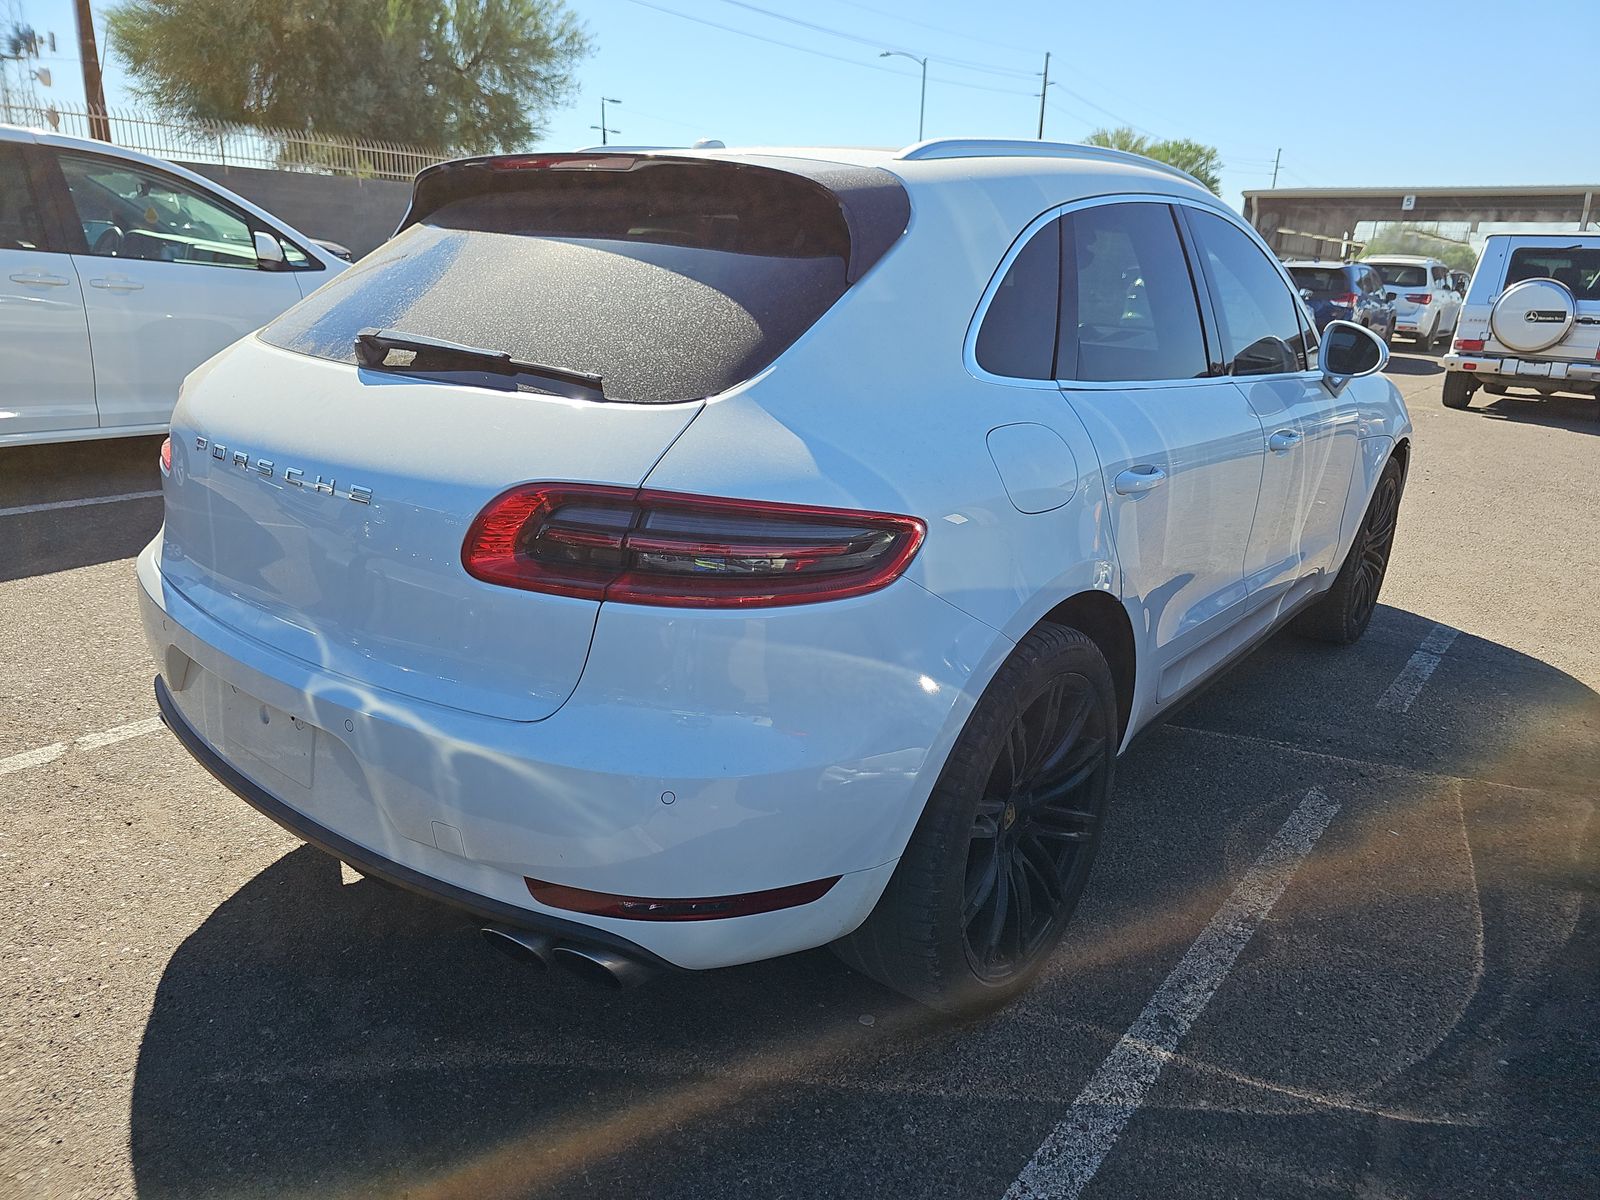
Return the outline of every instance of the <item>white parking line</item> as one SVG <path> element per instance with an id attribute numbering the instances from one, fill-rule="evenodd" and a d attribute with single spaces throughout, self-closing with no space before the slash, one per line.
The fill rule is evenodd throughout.
<path id="1" fill-rule="evenodd" d="M 51 762 L 65 754 L 69 749 L 86 750 L 96 749 L 155 732 L 162 727 L 162 720 L 157 716 L 81 736 L 70 742 L 58 742 L 0 759 L 0 777 Z"/>
<path id="2" fill-rule="evenodd" d="M 0 517 L 6 517 L 41 512 L 98 505 L 158 497 L 163 494 L 160 490 L 139 492 L 0 508 Z"/>
<path id="3" fill-rule="evenodd" d="M 1408 662 L 1377 703 L 1379 711 L 1407 712 L 1459 633 L 1457 629 L 1441 624 L 1435 624 Z"/>
<path id="4" fill-rule="evenodd" d="M 1005 1200 L 1073 1200 L 1089 1183 L 1181 1041 L 1341 806 L 1314 787 L 1291 815 L 1083 1089 L 1068 1114 L 1048 1136 L 1005 1195 Z"/>

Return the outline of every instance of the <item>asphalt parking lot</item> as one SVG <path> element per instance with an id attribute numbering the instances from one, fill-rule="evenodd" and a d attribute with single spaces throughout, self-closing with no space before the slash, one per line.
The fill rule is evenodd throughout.
<path id="1" fill-rule="evenodd" d="M 1600 1193 L 1600 573 L 1600 407 L 1591 401 L 1477 397 L 1469 413 L 1439 406 L 1440 364 L 1401 345 L 1390 365 L 1417 422 L 1416 448 L 1384 601 L 1365 640 L 1342 651 L 1280 635 L 1134 747 L 1122 762 L 1108 839 L 1077 919 L 1043 983 L 1017 1005 L 981 1024 L 942 1024 L 819 952 L 611 993 L 493 955 L 456 913 L 343 872 L 220 789 L 157 724 L 134 596 L 132 557 L 160 524 L 155 439 L 0 451 L 0 1176 L 3 1196 L 814 1197 L 1190 1196 L 1591 1197 Z"/>

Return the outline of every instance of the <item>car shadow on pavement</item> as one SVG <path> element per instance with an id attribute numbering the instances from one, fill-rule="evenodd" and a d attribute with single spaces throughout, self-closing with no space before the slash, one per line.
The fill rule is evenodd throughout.
<path id="1" fill-rule="evenodd" d="M 19 447 L 0 449 L 0 510 L 52 506 L 41 510 L 0 514 L 0 582 L 22 579 L 133 557 L 154 537 L 162 522 L 161 480 L 156 466 L 161 439 L 145 437 Z M 65 507 L 78 502 L 113 496 L 137 496 L 141 498 Z"/>
<path id="2" fill-rule="evenodd" d="M 1542 397 L 1524 394 L 1491 396 L 1481 390 L 1474 394 L 1472 410 L 1486 417 L 1554 428 L 1593 435 L 1600 434 L 1600 399 L 1564 396 Z"/>
<path id="3" fill-rule="evenodd" d="M 1081 916 L 1040 987 L 998 1024 L 950 1025 L 849 971 L 824 950 L 718 972 L 666 974 L 635 992 L 608 993 L 563 972 L 541 973 L 489 950 L 463 915 L 376 881 L 342 882 L 338 864 L 310 847 L 291 850 L 214 910 L 172 955 L 158 984 L 135 1067 L 129 1142 L 140 1197 L 401 1195 L 438 1200 L 485 1196 L 845 1194 L 897 1179 L 907 1194 L 999 1194 L 1061 1109 L 1231 885 L 1225 865 L 1242 835 L 1266 837 L 1312 781 L 1347 794 L 1353 822 L 1360 788 L 1380 786 L 1388 765 L 1427 784 L 1460 776 L 1502 782 L 1457 802 L 1488 821 L 1520 804 L 1517 829 L 1496 833 L 1532 863 L 1479 863 L 1488 888 L 1501 870 L 1521 884 L 1574 888 L 1574 871 L 1592 872 L 1593 846 L 1572 865 L 1569 806 L 1545 828 L 1530 789 L 1588 787 L 1600 773 L 1600 697 L 1573 677 L 1508 648 L 1461 633 L 1427 681 L 1427 704 L 1399 714 L 1374 707 L 1434 624 L 1418 615 L 1382 606 L 1366 641 L 1345 651 L 1280 635 L 1126 755 L 1104 849 Z M 1313 923 L 1345 933 L 1371 968 L 1376 938 L 1370 918 L 1344 908 Z M 1510 984 L 1493 993 L 1495 934 L 1480 990 L 1498 1006 L 1483 1022 L 1527 998 Z M 1379 812 L 1379 850 L 1397 854 L 1401 814 Z M 1347 895 L 1346 871 L 1336 853 L 1326 895 Z M 1403 986 L 1383 978 L 1374 993 L 1410 1000 Z M 1293 979 L 1289 987 L 1339 987 L 1321 975 Z M 1594 967 L 1569 947 L 1567 971 Z M 1480 1021 L 1470 1007 L 1450 1020 Z M 1529 1051 L 1527 1071 L 1548 1061 Z"/>
<path id="4" fill-rule="evenodd" d="M 1445 367 L 1435 358 L 1426 356 L 1421 352 L 1412 350 L 1402 351 L 1392 347 L 1390 360 L 1384 370 L 1386 374 L 1414 376 L 1428 376 L 1444 374 Z"/>

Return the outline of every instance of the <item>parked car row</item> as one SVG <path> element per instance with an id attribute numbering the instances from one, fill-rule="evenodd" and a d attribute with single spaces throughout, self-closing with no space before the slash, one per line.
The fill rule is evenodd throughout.
<path id="1" fill-rule="evenodd" d="M 183 378 L 205 359 L 274 318 L 347 265 L 337 254 L 231 192 L 175 164 L 102 143 L 0 125 L 0 343 L 6 362 L 0 417 L 0 445 L 164 433 Z"/>
<path id="2" fill-rule="evenodd" d="M 1397 333 L 1411 338 L 1425 351 L 1453 336 L 1460 316 L 1465 284 L 1465 273 L 1451 270 L 1442 260 L 1423 256 L 1385 255 L 1368 257 L 1357 262 L 1290 261 L 1286 265 L 1322 329 L 1332 320 L 1350 320 L 1379 334 L 1388 343 Z"/>

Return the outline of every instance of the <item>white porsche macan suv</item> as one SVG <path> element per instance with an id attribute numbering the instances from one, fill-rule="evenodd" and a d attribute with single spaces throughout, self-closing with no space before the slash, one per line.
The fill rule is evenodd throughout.
<path id="1" fill-rule="evenodd" d="M 1118 151 L 1028 142 L 936 141 L 896 151 L 786 150 L 518 155 L 463 160 L 424 170 L 397 238 L 186 380 L 163 455 L 166 525 L 137 563 L 161 713 L 194 757 L 252 806 L 356 868 L 472 911 L 503 948 L 626 984 L 660 967 L 715 968 L 834 943 L 846 961 L 900 991 L 947 1011 L 997 1005 L 1028 984 L 1063 933 L 1100 837 L 1116 756 L 1134 734 L 1292 616 L 1309 635 L 1349 643 L 1365 630 L 1384 580 L 1412 431 L 1377 337 L 1336 321 L 1319 341 L 1287 275 L 1252 230 L 1188 175 Z"/>

